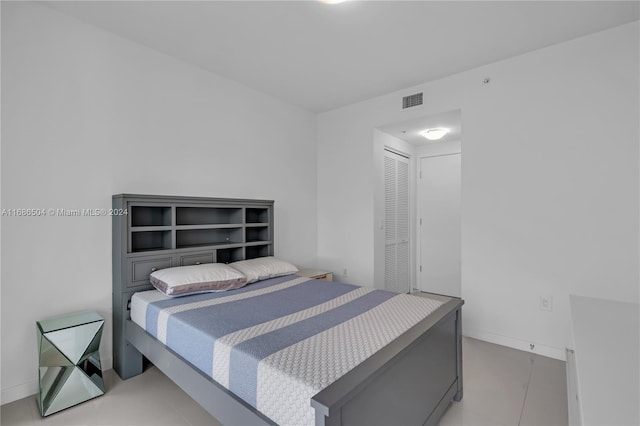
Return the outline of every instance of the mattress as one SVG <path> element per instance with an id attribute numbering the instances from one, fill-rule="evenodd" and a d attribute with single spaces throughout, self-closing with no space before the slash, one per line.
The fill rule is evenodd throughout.
<path id="1" fill-rule="evenodd" d="M 134 294 L 131 304 L 131 317 L 134 322 L 196 367 L 280 425 L 314 425 L 314 411 L 310 404 L 311 397 L 335 381 L 437 309 L 443 302 L 432 299 L 339 283 L 288 275 L 259 282 L 234 290 L 171 298 L 153 290 Z"/>

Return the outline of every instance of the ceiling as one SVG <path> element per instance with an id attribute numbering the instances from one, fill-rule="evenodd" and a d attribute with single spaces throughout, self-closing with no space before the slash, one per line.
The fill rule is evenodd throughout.
<path id="1" fill-rule="evenodd" d="M 427 116 L 379 127 L 378 129 L 383 132 L 416 146 L 420 146 L 436 142 L 447 142 L 461 140 L 461 110 L 455 110 L 446 112 Z M 429 141 L 419 134 L 420 132 L 431 128 L 445 128 L 450 131 L 441 139 L 437 141 Z"/>
<path id="2" fill-rule="evenodd" d="M 51 1 L 45 3 L 63 12 L 124 37 L 314 112 L 322 112 L 429 81 L 639 19 L 639 2 L 584 1 L 355 1 L 332 5 L 311 1 L 79 1 L 63 2 Z"/>

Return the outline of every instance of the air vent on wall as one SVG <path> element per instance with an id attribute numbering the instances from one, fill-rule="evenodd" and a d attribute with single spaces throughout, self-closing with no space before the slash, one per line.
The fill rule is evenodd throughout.
<path id="1" fill-rule="evenodd" d="M 420 105 L 424 104 L 423 103 L 423 92 L 403 97 L 403 106 L 402 108 L 404 109 Z"/>

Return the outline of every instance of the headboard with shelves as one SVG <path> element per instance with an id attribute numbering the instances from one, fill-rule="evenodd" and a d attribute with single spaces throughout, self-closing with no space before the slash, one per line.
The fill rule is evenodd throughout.
<path id="1" fill-rule="evenodd" d="M 149 281 L 149 276 L 153 271 L 164 268 L 207 263 L 228 263 L 241 260 L 274 255 L 274 225 L 273 216 L 274 202 L 270 200 L 261 200 L 149 195 L 119 194 L 112 197 L 113 212 L 127 212 L 112 217 L 113 326 L 114 367 L 121 377 L 129 376 L 122 370 L 131 364 L 123 362 L 129 351 L 136 351 L 125 341 L 124 330 L 125 321 L 129 318 L 129 302 L 133 293 L 153 288 Z"/>

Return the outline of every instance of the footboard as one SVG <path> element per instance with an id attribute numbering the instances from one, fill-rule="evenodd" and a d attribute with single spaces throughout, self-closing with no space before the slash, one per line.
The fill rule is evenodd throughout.
<path id="1" fill-rule="evenodd" d="M 459 401 L 462 397 L 461 309 L 463 302 L 454 298 L 399 338 L 312 398 L 311 404 L 315 409 L 317 425 L 411 425 L 436 424 L 452 400 Z"/>

